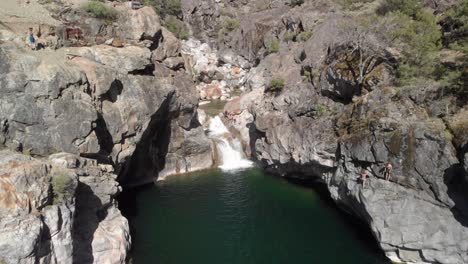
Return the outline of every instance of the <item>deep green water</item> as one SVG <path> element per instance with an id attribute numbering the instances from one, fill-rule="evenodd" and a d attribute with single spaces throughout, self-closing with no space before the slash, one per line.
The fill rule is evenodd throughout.
<path id="1" fill-rule="evenodd" d="M 345 263 L 349 264 L 384 263 L 382 256 L 369 238 L 347 221 L 347 216 L 339 212 L 312 189 L 299 186 L 278 178 L 263 174 L 258 168 L 235 173 L 225 173 L 217 170 L 181 176 L 170 177 L 155 186 L 141 190 L 136 196 L 130 211 L 130 220 L 133 242 L 132 256 L 134 264 L 199 264 L 249 264 Z"/>

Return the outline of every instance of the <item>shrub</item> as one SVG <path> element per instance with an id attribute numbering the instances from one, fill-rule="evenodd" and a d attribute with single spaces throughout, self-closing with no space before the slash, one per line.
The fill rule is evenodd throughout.
<path id="1" fill-rule="evenodd" d="M 268 86 L 266 91 L 269 92 L 281 92 L 285 85 L 285 83 L 283 79 L 272 79 L 269 85 Z"/>
<path id="2" fill-rule="evenodd" d="M 423 0 L 384 0 L 377 9 L 376 12 L 380 15 L 384 15 L 393 12 L 400 12 L 404 14 L 409 16 L 413 16 L 419 11 L 422 9 L 422 4 Z"/>
<path id="3" fill-rule="evenodd" d="M 181 1 L 179 0 L 142 0 L 142 3 L 145 5 L 151 6 L 155 8 L 158 14 L 163 18 L 164 18 L 169 15 L 178 16 L 182 13 L 181 6 Z"/>
<path id="4" fill-rule="evenodd" d="M 168 0 L 164 1 L 166 12 L 167 14 L 177 16 L 181 11 L 181 1 L 179 0 Z"/>
<path id="5" fill-rule="evenodd" d="M 232 31 L 238 28 L 239 28 L 240 24 L 239 20 L 230 18 L 229 18 L 224 21 L 224 28 L 228 31 Z"/>
<path id="6" fill-rule="evenodd" d="M 349 10 L 353 10 L 357 9 L 362 6 L 362 5 L 368 3 L 376 1 L 374 0 L 339 0 L 338 3 L 344 8 Z"/>
<path id="7" fill-rule="evenodd" d="M 438 77 L 442 80 L 442 84 L 458 95 L 461 100 L 468 100 L 468 36 L 465 32 L 468 32 L 468 1 L 463 1 L 459 4 L 454 6 L 445 13 L 445 18 L 441 21 L 442 27 L 444 31 L 443 40 L 445 47 L 452 50 L 460 55 L 455 61 L 455 63 L 451 63 L 447 65 L 439 65 Z"/>
<path id="8" fill-rule="evenodd" d="M 271 41 L 267 44 L 267 52 L 268 54 L 275 53 L 279 51 L 279 43 L 276 39 Z"/>
<path id="9" fill-rule="evenodd" d="M 391 37 L 402 52 L 403 57 L 400 63 L 398 71 L 401 80 L 403 84 L 408 81 L 418 77 L 430 77 L 434 72 L 437 66 L 436 53 L 440 48 L 441 33 L 438 26 L 434 15 L 425 10 L 421 10 L 415 14 L 414 19 L 402 13 L 397 14 L 398 23 L 397 28 L 390 33 Z"/>
<path id="10" fill-rule="evenodd" d="M 285 32 L 283 35 L 283 40 L 286 42 L 288 42 L 294 39 L 295 35 L 294 33 L 290 32 Z"/>
<path id="11" fill-rule="evenodd" d="M 325 106 L 319 104 L 319 106 L 318 104 L 315 108 L 316 116 L 322 116 L 326 111 L 326 110 Z"/>
<path id="12" fill-rule="evenodd" d="M 306 69 L 304 69 L 304 75 L 305 79 L 307 82 L 311 82 L 312 80 L 312 72 L 310 70 Z"/>
<path id="13" fill-rule="evenodd" d="M 175 34 L 177 38 L 185 40 L 188 39 L 189 35 L 188 31 L 186 30 L 185 26 L 182 21 L 178 20 L 177 18 L 173 16 L 169 16 L 165 21 L 165 27 L 170 31 Z"/>
<path id="14" fill-rule="evenodd" d="M 68 192 L 68 190 L 72 182 L 72 180 L 69 175 L 65 172 L 63 171 L 59 171 L 61 172 L 54 173 L 54 174 L 52 178 L 52 188 L 54 197 L 53 202 L 55 204 L 61 203 L 67 196 Z"/>
<path id="15" fill-rule="evenodd" d="M 92 0 L 82 5 L 82 10 L 93 15 L 94 16 L 98 18 L 106 19 L 110 20 L 114 20 L 117 18 L 118 14 L 117 10 L 105 4 L 95 0 Z"/>
<path id="16" fill-rule="evenodd" d="M 307 41 L 313 34 L 311 31 L 305 31 L 303 32 L 302 32 L 297 36 L 297 40 L 303 42 Z"/>

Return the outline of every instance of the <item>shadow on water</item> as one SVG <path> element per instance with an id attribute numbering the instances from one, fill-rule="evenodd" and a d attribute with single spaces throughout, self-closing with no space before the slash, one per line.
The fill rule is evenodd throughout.
<path id="1" fill-rule="evenodd" d="M 310 179 L 306 179 L 288 178 L 285 180 L 292 184 L 311 189 L 318 193 L 321 200 L 327 207 L 331 208 L 338 214 L 341 221 L 348 229 L 352 231 L 355 236 L 372 251 L 378 253 L 382 260 L 381 264 L 386 263 L 392 263 L 387 260 L 385 255 L 382 250 L 379 246 L 379 243 L 374 236 L 369 228 L 368 224 L 363 221 L 355 216 L 350 214 L 339 208 L 335 202 L 331 197 L 331 195 L 328 189 L 324 183 L 316 180 Z"/>
<path id="2" fill-rule="evenodd" d="M 133 237 L 135 233 L 135 226 L 131 220 L 138 215 L 137 197 L 139 193 L 149 189 L 154 188 L 154 183 L 149 183 L 139 186 L 124 188 L 117 198 L 118 204 L 119 209 L 124 217 L 129 221 L 129 225 L 131 236 Z M 129 263 L 128 259 L 132 259 L 134 248 L 133 242 L 130 251 L 127 257 L 127 263 Z"/>

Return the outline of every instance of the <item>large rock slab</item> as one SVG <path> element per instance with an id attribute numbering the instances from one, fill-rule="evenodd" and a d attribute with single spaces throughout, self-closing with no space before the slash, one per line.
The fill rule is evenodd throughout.
<path id="1" fill-rule="evenodd" d="M 118 10 L 120 11 L 118 32 L 120 33 L 120 37 L 125 39 L 139 41 L 147 39 L 152 40 L 156 38 L 161 32 L 162 26 L 161 28 L 160 19 L 153 8 L 148 6 L 135 10 L 130 9 L 126 6 L 119 6 Z"/>
<path id="2" fill-rule="evenodd" d="M 133 72 L 143 70 L 152 64 L 151 61 L 151 51 L 147 48 L 135 46 L 129 46 L 120 48 L 104 45 L 98 45 L 98 46 L 78 48 L 70 51 L 73 55 L 77 55 L 107 66 L 111 68 L 126 72 Z"/>

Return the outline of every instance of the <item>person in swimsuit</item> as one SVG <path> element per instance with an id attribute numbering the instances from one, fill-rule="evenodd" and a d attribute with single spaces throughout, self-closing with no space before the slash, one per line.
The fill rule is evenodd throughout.
<path id="1" fill-rule="evenodd" d="M 384 168 L 384 176 L 385 180 L 390 180 L 391 176 L 391 175 L 393 168 L 392 164 L 389 162 L 387 162 Z"/>
<path id="2" fill-rule="evenodd" d="M 363 187 L 364 189 L 365 187 L 367 178 L 369 177 L 369 173 L 368 170 L 364 169 L 363 169 L 360 174 L 360 179 L 362 183 Z"/>

